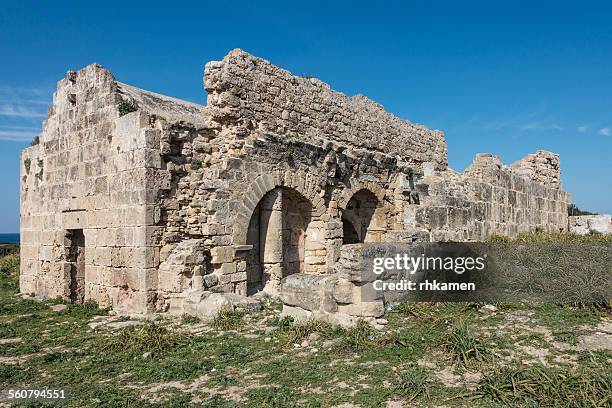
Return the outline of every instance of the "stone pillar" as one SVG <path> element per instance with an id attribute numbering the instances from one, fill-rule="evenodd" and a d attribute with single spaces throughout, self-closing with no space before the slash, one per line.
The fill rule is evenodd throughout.
<path id="1" fill-rule="evenodd" d="M 261 208 L 260 212 L 261 216 L 260 233 L 260 256 L 263 272 L 264 291 L 271 293 L 278 293 L 280 285 L 280 281 L 283 276 L 283 235 L 282 196 L 282 189 L 276 188 L 265 195 L 261 202 Z"/>

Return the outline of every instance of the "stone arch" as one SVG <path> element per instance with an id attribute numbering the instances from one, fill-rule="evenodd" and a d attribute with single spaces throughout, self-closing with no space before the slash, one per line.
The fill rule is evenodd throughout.
<path id="1" fill-rule="evenodd" d="M 265 194 L 253 213 L 247 233 L 247 245 L 249 249 L 245 254 L 247 278 L 247 296 L 262 290 L 275 292 L 279 289 L 281 279 L 292 274 L 312 271 L 312 267 L 324 260 L 317 257 L 317 249 L 321 249 L 320 238 L 320 223 L 313 222 L 313 215 L 312 206 L 306 197 L 292 188 L 282 186 L 276 188 Z"/>
<path id="2" fill-rule="evenodd" d="M 238 246 L 247 244 L 247 234 L 249 225 L 252 215 L 262 198 L 269 192 L 278 187 L 286 187 L 294 190 L 306 198 L 310 203 L 312 207 L 312 215 L 315 220 L 319 220 L 326 212 L 323 198 L 321 197 L 319 185 L 315 177 L 307 173 L 298 171 L 277 171 L 272 173 L 261 175 L 254 180 L 247 189 L 243 197 L 243 201 L 238 207 L 233 227 L 233 245 Z"/>
<path id="3" fill-rule="evenodd" d="M 338 209 L 342 210 L 346 209 L 346 207 L 350 199 L 357 193 L 362 190 L 367 190 L 375 196 L 383 206 L 385 194 L 385 190 L 376 182 L 368 181 L 351 180 L 350 185 L 347 189 L 343 190 L 338 200 Z"/>
<path id="4" fill-rule="evenodd" d="M 388 228 L 388 220 L 389 206 L 385 205 L 384 198 L 385 192 L 377 183 L 356 181 L 351 183 L 351 187 L 342 192 L 338 201 L 338 207 L 340 211 L 340 216 L 342 224 L 342 244 L 352 244 L 362 242 L 381 242 Z"/>

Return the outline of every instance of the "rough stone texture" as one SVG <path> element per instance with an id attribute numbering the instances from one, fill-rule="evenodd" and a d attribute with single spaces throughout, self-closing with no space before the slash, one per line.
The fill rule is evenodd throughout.
<path id="1" fill-rule="evenodd" d="M 283 313 L 292 316 L 297 320 L 303 320 L 310 317 L 345 326 L 351 326 L 356 323 L 358 319 L 365 319 L 375 323 L 374 319 L 384 314 L 384 306 L 383 299 L 363 299 L 363 272 L 360 248 L 362 244 L 342 245 L 340 259 L 334 265 L 334 273 L 327 275 L 295 274 L 282 279 L 281 292 L 281 298 L 284 304 Z"/>
<path id="2" fill-rule="evenodd" d="M 585 235 L 594 232 L 604 234 L 612 234 L 612 217 L 606 213 L 601 215 L 595 215 L 573 216 L 569 216 L 569 224 L 570 232 L 581 235 Z"/>
<path id="3" fill-rule="evenodd" d="M 564 192 L 556 182 L 559 178 L 558 158 L 539 164 L 544 168 L 538 171 L 539 175 L 547 174 L 547 181 L 543 185 L 541 176 L 536 180 L 529 178 L 516 164 L 509 167 L 503 166 L 499 158 L 490 154 L 478 154 L 471 165 L 463 174 L 448 170 L 424 177 L 417 182 L 416 187 L 419 199 L 419 206 L 408 206 L 405 216 L 405 225 L 413 221 L 427 233 L 430 241 L 482 241 L 495 234 L 513 237 L 518 233 L 539 230 L 550 232 L 568 231 L 568 213 L 567 209 L 571 202 L 570 194 Z M 536 156 L 556 157 L 558 156 L 539 151 Z"/>
<path id="4" fill-rule="evenodd" d="M 304 141 L 316 141 L 319 145 L 327 139 L 342 143 L 351 148 L 363 151 L 374 151 L 397 156 L 419 168 L 423 162 L 434 162 L 440 169 L 447 166 L 446 144 L 442 133 L 400 119 L 385 111 L 381 105 L 362 95 L 350 97 L 330 89 L 328 85 L 315 78 L 298 77 L 259 58 L 254 57 L 240 50 L 233 50 L 221 62 L 211 62 L 206 65 L 205 86 L 208 93 L 208 105 L 216 120 L 243 123 L 253 122 L 258 128 L 281 135 L 293 135 Z"/>
<path id="5" fill-rule="evenodd" d="M 359 296 L 360 270 L 354 262 L 356 247 L 360 242 L 471 241 L 484 239 L 493 234 L 513 235 L 538 228 L 549 231 L 567 230 L 569 195 L 561 190 L 559 156 L 540 151 L 506 168 L 493 155 L 479 155 L 463 175 L 448 168 L 444 134 L 397 118 L 364 96 L 349 97 L 334 91 L 319 80 L 299 77 L 237 49 L 220 61 L 207 64 L 204 76 L 209 105 L 203 106 L 144 91 L 116 81 L 111 73 L 94 63 L 60 81 L 38 144 L 21 152 L 21 292 L 42 297 L 58 297 L 75 301 L 93 300 L 103 306 L 110 305 L 121 313 L 185 312 L 208 316 L 224 301 L 214 302 L 209 292 L 224 292 L 226 301 L 235 304 L 226 294 L 251 295 L 262 290 L 285 297 L 288 307 L 336 321 L 353 322 L 360 317 L 373 318 L 383 312 L 378 302 L 363 302 Z"/>

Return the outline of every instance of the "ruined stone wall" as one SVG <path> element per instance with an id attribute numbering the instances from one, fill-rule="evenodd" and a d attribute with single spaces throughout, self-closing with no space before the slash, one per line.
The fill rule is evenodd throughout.
<path id="1" fill-rule="evenodd" d="M 594 233 L 607 234 L 612 234 L 612 217 L 608 214 L 601 214 L 597 215 L 569 216 L 569 226 L 570 232 L 581 235 L 585 235 Z"/>
<path id="2" fill-rule="evenodd" d="M 558 156 L 543 152 L 538 152 L 539 157 L 549 156 L 550 160 L 541 164 L 544 168 L 538 169 L 538 174 L 549 174 L 545 180 L 540 178 L 532 179 L 517 164 L 510 167 L 503 167 L 498 157 L 488 154 L 479 154 L 473 164 L 462 174 L 450 170 L 422 178 L 416 185 L 420 202 L 419 206 L 407 206 L 404 215 L 408 224 L 411 220 L 426 233 L 430 241 L 483 241 L 493 235 L 514 236 L 518 233 L 539 230 L 550 232 L 568 231 L 568 219 L 567 208 L 571 201 L 569 194 L 563 191 L 558 182 L 560 178 Z"/>
<path id="3" fill-rule="evenodd" d="M 420 169 L 423 162 L 433 162 L 439 170 L 447 167 L 446 143 L 442 133 L 400 119 L 385 111 L 381 105 L 361 95 L 350 97 L 330 89 L 328 85 L 317 79 L 299 77 L 262 59 L 254 57 L 240 50 L 233 50 L 221 62 L 211 62 L 206 65 L 205 86 L 208 96 L 208 108 L 214 119 L 221 123 L 241 123 L 243 127 L 254 126 L 264 131 L 282 135 L 293 135 L 303 141 L 333 141 L 354 149 L 377 152 L 399 157 L 415 169 Z"/>
<path id="4" fill-rule="evenodd" d="M 284 239 L 285 257 L 276 257 L 285 264 L 285 269 L 298 270 L 308 273 L 325 273 L 338 257 L 342 241 L 341 213 L 353 195 L 364 188 L 372 192 L 384 213 L 377 218 L 387 221 L 390 229 L 396 216 L 393 205 L 394 185 L 399 169 L 395 160 L 385 155 L 377 159 L 370 153 L 354 154 L 334 149 L 331 143 L 324 147 L 289 138 L 283 138 L 255 131 L 243 138 L 244 144 L 241 149 L 232 149 L 226 127 L 215 128 L 210 123 L 198 129 L 170 129 L 162 133 L 162 141 L 167 136 L 169 146 L 161 157 L 172 175 L 172 188 L 161 202 L 161 218 L 165 228 L 161 243 L 159 286 L 160 296 L 166 299 L 167 307 L 174 308 L 186 290 L 199 288 L 246 294 L 250 268 L 259 249 L 254 243 L 253 235 L 267 243 L 265 250 L 269 254 L 276 240 Z M 254 224 L 253 215 L 262 208 L 274 209 L 273 204 L 267 207 L 264 198 L 283 189 L 286 198 L 277 211 L 288 208 L 287 215 L 294 225 L 291 231 L 279 224 L 275 233 L 268 232 L 268 238 L 248 229 Z M 196 272 L 199 277 L 194 280 L 190 267 L 180 274 L 165 264 L 180 252 L 187 253 L 180 243 L 187 241 L 197 243 L 198 256 L 206 260 L 202 269 Z M 275 259 L 271 256 L 263 263 L 269 276 Z M 303 222 L 303 236 L 299 238 L 297 225 Z M 291 263 L 299 263 L 299 267 L 289 267 Z M 308 214 L 299 208 L 309 207 Z M 383 234 L 384 227 L 380 226 L 379 236 Z"/>
<path id="5" fill-rule="evenodd" d="M 561 190 L 558 157 L 541 151 L 505 168 L 492 155 L 481 155 L 463 175 L 447 169 L 446 146 L 442 133 L 398 119 L 365 97 L 349 97 L 333 91 L 319 80 L 298 77 L 241 51 L 232 51 L 223 61 L 207 64 L 204 83 L 209 95 L 207 107 L 148 92 L 117 82 L 109 72 L 94 64 L 61 80 L 39 143 L 22 153 L 21 215 L 22 253 L 21 291 L 45 297 L 73 297 L 75 285 L 83 287 L 77 296 L 130 313 L 164 311 L 183 313 L 183 300 L 204 298 L 197 293 L 211 291 L 250 294 L 264 286 L 272 292 L 280 290 L 284 278 L 297 288 L 309 281 L 323 286 L 328 274 L 338 274 L 337 262 L 349 269 L 352 242 L 409 242 L 421 240 L 466 241 L 487 239 L 492 234 L 510 235 L 538 228 L 549 231 L 566 229 L 569 196 Z M 360 309 L 346 291 L 357 284 L 336 275 L 339 291 L 333 308 L 348 316 L 371 313 Z M 75 275 L 75 265 L 82 265 L 83 270 Z"/>
<path id="6" fill-rule="evenodd" d="M 262 199 L 273 191 L 281 190 L 302 197 L 312 208 L 308 223 L 300 244 L 299 268 L 307 273 L 326 273 L 339 256 L 343 238 L 342 215 L 354 194 L 365 188 L 374 198 L 369 204 L 377 214 L 368 239 L 384 240 L 388 231 L 403 228 L 396 203 L 408 200 L 396 187 L 403 182 L 410 167 L 420 168 L 423 161 L 429 161 L 438 168 L 446 168 L 446 147 L 442 134 L 398 119 L 383 111 L 379 105 L 361 98 L 349 98 L 331 90 L 319 81 L 296 77 L 262 60 L 236 50 L 219 63 L 207 64 L 205 82 L 209 97 L 201 125 L 190 127 L 183 123 L 164 127 L 162 131 L 162 165 L 171 175 L 171 189 L 161 200 L 161 219 L 165 229 L 161 241 L 159 285 L 160 295 L 167 300 L 165 307 L 173 308 L 174 298 L 180 299 L 184 291 L 198 287 L 246 294 L 250 271 L 249 264 L 254 262 L 256 248 L 249 230 Z M 170 260 L 188 252 L 183 243 L 191 241 L 199 256 L 206 260 L 203 268 L 195 272 L 189 267 L 178 275 Z M 285 237 L 297 233 L 278 228 L 277 235 Z M 274 269 L 271 263 L 263 262 L 262 268 Z M 291 253 L 285 253 L 285 258 L 293 258 Z"/>
<path id="7" fill-rule="evenodd" d="M 40 144 L 24 150 L 21 159 L 21 292 L 44 297 L 70 299 L 77 284 L 83 293 L 81 301 L 93 300 L 102 306 L 112 305 L 117 309 L 133 313 L 146 312 L 154 303 L 159 259 L 158 236 L 159 209 L 156 192 L 166 182 L 160 175 L 160 131 L 150 127 L 149 115 L 138 109 L 132 99 L 126 112 L 119 109 L 129 96 L 106 69 L 94 64 L 76 72 L 69 72 L 67 78 L 60 81 L 40 138 Z M 78 283 L 74 283 L 75 249 L 71 236 L 84 235 L 78 251 L 84 255 L 78 274 Z"/>

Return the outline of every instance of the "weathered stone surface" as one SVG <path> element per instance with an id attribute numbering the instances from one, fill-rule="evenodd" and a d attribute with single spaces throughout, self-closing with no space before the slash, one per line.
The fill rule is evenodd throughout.
<path id="1" fill-rule="evenodd" d="M 184 313 L 191 315 L 196 316 L 205 321 L 212 321 L 219 312 L 224 311 L 232 311 L 233 307 L 232 302 L 224 294 L 193 290 L 186 294 L 183 304 Z"/>
<path id="2" fill-rule="evenodd" d="M 379 303 L 366 304 L 357 295 L 365 279 L 356 244 L 371 242 L 470 241 L 487 239 L 491 234 L 513 235 L 538 228 L 547 231 L 567 231 L 569 195 L 561 189 L 559 156 L 541 150 L 507 167 L 492 154 L 479 154 L 463 175 L 448 168 L 444 134 L 397 118 L 364 96 L 347 97 L 316 79 L 299 77 L 237 49 L 220 61 L 207 64 L 203 78 L 209 101 L 203 106 L 141 90 L 119 82 L 105 69 L 94 63 L 60 81 L 38 144 L 22 151 L 20 168 L 21 186 L 21 292 L 39 298 L 61 298 L 78 302 L 91 300 L 125 314 L 184 311 L 207 318 L 226 308 L 257 308 L 254 303 L 211 291 L 246 296 L 263 291 L 280 294 L 287 305 L 323 318 L 338 314 L 340 321 L 380 315 Z M 593 221 L 587 228 L 603 229 L 603 224 Z"/>
<path id="3" fill-rule="evenodd" d="M 594 232 L 605 234 L 612 234 L 612 216 L 605 214 L 601 215 L 595 215 L 573 216 L 569 216 L 570 232 L 572 232 L 581 235 L 585 235 Z"/>
<path id="4" fill-rule="evenodd" d="M 281 318 L 287 316 L 293 317 L 295 323 L 302 323 L 312 319 L 314 315 L 313 312 L 302 308 L 288 305 L 284 304 L 282 311 L 280 315 Z"/>
<path id="5" fill-rule="evenodd" d="M 284 304 L 299 307 L 306 310 L 315 311 L 320 310 L 325 298 L 331 296 L 326 291 L 326 282 L 335 277 L 305 274 L 296 274 L 287 277 L 282 280 L 281 287 L 281 298 Z"/>

